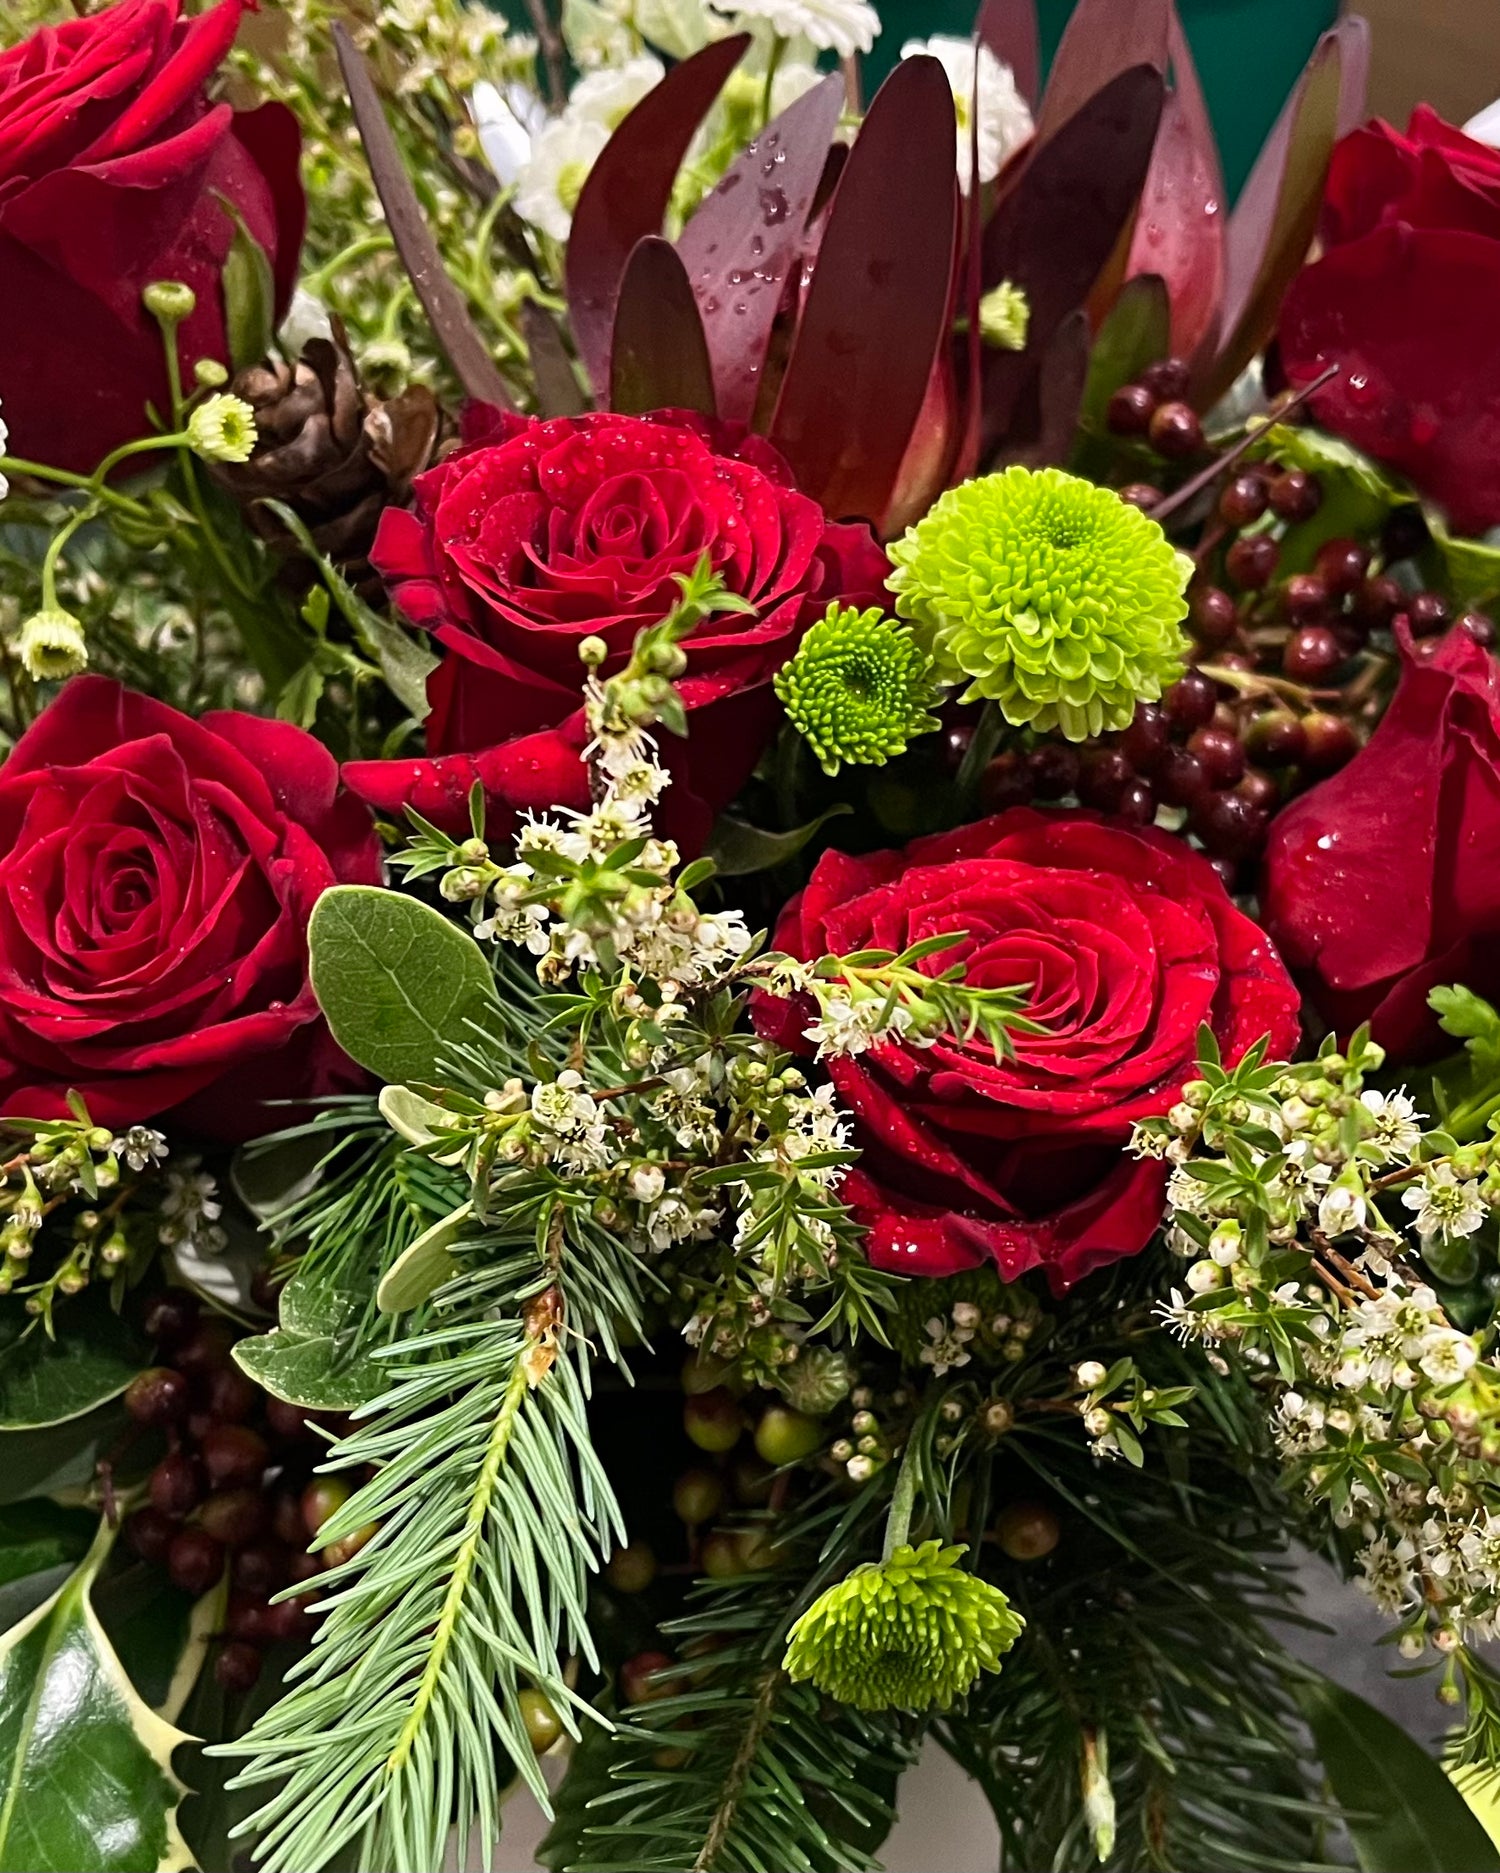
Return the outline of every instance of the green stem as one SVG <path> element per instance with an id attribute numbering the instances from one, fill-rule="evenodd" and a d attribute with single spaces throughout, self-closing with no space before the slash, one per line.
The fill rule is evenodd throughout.
<path id="1" fill-rule="evenodd" d="M 149 511 L 143 504 L 114 490 L 98 485 L 95 479 L 21 458 L 0 454 L 0 473 L 12 474 L 52 481 L 67 488 L 91 493 L 139 518 L 149 517 Z"/>
<path id="2" fill-rule="evenodd" d="M 301 283 L 304 289 L 319 300 L 323 299 L 329 286 L 335 283 L 341 272 L 378 252 L 392 250 L 393 244 L 388 233 L 364 235 L 352 242 L 322 266 L 305 276 Z"/>
<path id="3" fill-rule="evenodd" d="M 528 1386 L 527 1361 L 535 1343 L 529 1334 L 516 1356 L 512 1372 L 495 1419 L 471 1497 L 463 1535 L 423 1673 L 408 1716 L 386 1764 L 386 1774 L 391 1777 L 403 1771 L 435 1697 L 467 1593 L 501 1469 Z"/>
<path id="4" fill-rule="evenodd" d="M 56 589 L 57 567 L 62 551 L 73 534 L 97 515 L 99 505 L 96 499 L 77 509 L 49 541 L 41 568 L 41 584 L 42 606 L 44 610 L 60 610 Z"/>
<path id="5" fill-rule="evenodd" d="M 915 1505 L 917 1477 L 914 1453 L 916 1440 L 913 1436 L 908 1441 L 902 1457 L 886 1525 L 881 1558 L 883 1563 L 889 1561 L 897 1548 L 907 1543 Z"/>
<path id="6" fill-rule="evenodd" d="M 761 106 L 761 122 L 762 128 L 770 121 L 772 114 L 772 100 L 774 81 L 787 45 L 786 37 L 777 34 L 773 41 L 768 55 Z"/>
<path id="7" fill-rule="evenodd" d="M 140 438 L 120 446 L 110 453 L 95 471 L 94 475 L 86 485 L 96 491 L 103 486 L 105 479 L 121 461 L 139 454 L 186 447 L 189 443 L 188 432 L 181 430 L 169 434 Z M 174 405 L 180 403 L 180 390 L 174 386 Z"/>

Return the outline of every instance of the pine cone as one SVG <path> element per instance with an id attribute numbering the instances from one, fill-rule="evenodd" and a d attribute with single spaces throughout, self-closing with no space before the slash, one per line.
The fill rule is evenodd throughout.
<path id="1" fill-rule="evenodd" d="M 384 402 L 362 388 L 342 327 L 335 325 L 333 339 L 310 339 L 295 365 L 272 359 L 239 372 L 229 388 L 253 408 L 260 440 L 248 462 L 215 466 L 215 479 L 244 506 L 248 520 L 260 537 L 292 556 L 298 544 L 276 513 L 263 504 L 266 497 L 286 503 L 305 522 L 317 546 L 367 598 L 380 590 L 367 558 L 382 508 L 408 500 L 413 479 L 432 459 L 440 431 L 440 408 L 429 389 L 413 385 Z M 288 571 L 298 584 L 308 583 L 305 558 L 289 560 Z"/>

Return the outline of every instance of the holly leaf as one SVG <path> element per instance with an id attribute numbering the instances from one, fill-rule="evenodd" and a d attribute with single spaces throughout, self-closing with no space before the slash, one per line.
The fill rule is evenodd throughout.
<path id="1" fill-rule="evenodd" d="M 474 940 L 434 909 L 402 893 L 369 886 L 335 886 L 318 898 L 308 927 L 312 987 L 337 1042 L 354 1060 L 387 1083 L 431 1083 L 440 1078 L 443 1053 L 493 1001 L 493 973 Z"/>
<path id="2" fill-rule="evenodd" d="M 1419 1867 L 1426 1873 L 1500 1873 L 1500 1854 L 1469 1806 L 1435 1760 L 1398 1725 L 1368 1703 L 1326 1679 L 1313 1677 L 1300 1689 L 1299 1700 L 1318 1749 L 1328 1783 L 1340 1807 L 1362 1873 L 1407 1873 Z"/>
<path id="3" fill-rule="evenodd" d="M 0 1873 L 74 1873 L 82 1867 L 102 1873 L 161 1873 L 192 1867 L 192 1857 L 176 1821 L 184 1787 L 171 1768 L 172 1753 L 186 1735 L 150 1709 L 139 1696 L 114 1651 L 91 1601 L 92 1590 L 114 1539 L 114 1530 L 102 1522 L 87 1556 L 58 1592 L 0 1638 L 0 1759 L 5 1765 L 0 1797 Z"/>
<path id="4" fill-rule="evenodd" d="M 0 1432 L 54 1425 L 80 1416 L 119 1394 L 147 1363 L 149 1349 L 134 1328 L 111 1310 L 107 1294 L 96 1286 L 56 1310 L 56 1338 L 49 1338 L 41 1322 L 13 1302 L 0 1309 Z"/>

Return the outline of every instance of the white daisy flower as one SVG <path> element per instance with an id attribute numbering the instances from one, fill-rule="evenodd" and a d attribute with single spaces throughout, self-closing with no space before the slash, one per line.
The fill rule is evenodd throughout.
<path id="1" fill-rule="evenodd" d="M 514 200 L 515 211 L 522 219 L 559 241 L 566 241 L 571 225 L 572 215 L 590 171 L 612 134 L 607 124 L 595 118 L 578 118 L 567 113 L 547 124 L 534 141 L 529 159 L 519 174 Z"/>
<path id="2" fill-rule="evenodd" d="M 979 178 L 982 184 L 995 178 L 1007 157 L 1033 134 L 1033 116 L 1015 84 L 1013 73 L 987 45 L 978 48 L 978 134 Z M 961 189 L 967 193 L 971 184 L 972 107 L 975 96 L 976 46 L 971 39 L 937 34 L 926 40 L 911 39 L 902 47 L 902 59 L 929 54 L 943 65 L 954 94 L 958 177 Z"/>
<path id="3" fill-rule="evenodd" d="M 882 25 L 874 7 L 862 0 L 711 0 L 717 11 L 733 14 L 740 19 L 764 19 L 776 35 L 785 40 L 801 35 L 820 50 L 831 50 L 842 59 L 870 51 Z"/>

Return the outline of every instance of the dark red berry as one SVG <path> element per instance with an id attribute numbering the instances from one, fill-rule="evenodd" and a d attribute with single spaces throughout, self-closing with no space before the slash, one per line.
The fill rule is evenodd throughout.
<path id="1" fill-rule="evenodd" d="M 348 1500 L 352 1492 L 349 1483 L 344 1477 L 330 1474 L 314 1478 L 303 1491 L 300 1505 L 306 1540 L 318 1537 L 323 1526 Z"/>
<path id="2" fill-rule="evenodd" d="M 1156 799 L 1151 787 L 1145 780 L 1133 779 L 1125 784 L 1117 797 L 1113 810 L 1116 816 L 1127 824 L 1144 827 L 1154 822 L 1156 811 Z"/>
<path id="3" fill-rule="evenodd" d="M 1365 579 L 1353 592 L 1350 605 L 1350 616 L 1368 629 L 1387 627 L 1405 602 L 1405 593 L 1398 583 L 1387 575 L 1380 575 Z"/>
<path id="4" fill-rule="evenodd" d="M 1121 385 L 1112 395 L 1106 407 L 1106 425 L 1113 434 L 1124 436 L 1137 436 L 1145 434 L 1158 402 L 1157 397 L 1141 383 Z"/>
<path id="5" fill-rule="evenodd" d="M 137 1510 L 128 1519 L 125 1526 L 126 1537 L 135 1553 L 143 1560 L 154 1563 L 163 1561 L 172 1540 L 177 1532 L 177 1523 L 157 1508 L 147 1506 Z"/>
<path id="6" fill-rule="evenodd" d="M 1299 683 L 1320 683 L 1330 675 L 1343 660 L 1343 653 L 1333 632 L 1325 625 L 1301 625 L 1291 633 L 1283 649 L 1282 668 L 1287 677 Z"/>
<path id="7" fill-rule="evenodd" d="M 126 1389 L 123 1401 L 129 1416 L 140 1425 L 161 1426 L 181 1421 L 187 1415 L 190 1396 L 189 1382 L 181 1373 L 167 1367 L 154 1367 L 137 1374 Z"/>
<path id="8" fill-rule="evenodd" d="M 1269 499 L 1269 491 L 1265 476 L 1253 469 L 1236 474 L 1224 487 L 1219 497 L 1218 510 L 1221 517 L 1230 526 L 1241 528 L 1251 524 L 1265 512 Z"/>
<path id="9" fill-rule="evenodd" d="M 255 1539 L 265 1526 L 267 1511 L 266 1499 L 258 1488 L 242 1486 L 211 1492 L 199 1509 L 199 1523 L 209 1533 L 228 1547 L 238 1547 Z"/>
<path id="10" fill-rule="evenodd" d="M 1265 812 L 1236 792 L 1209 792 L 1200 796 L 1192 811 L 1191 820 L 1192 828 L 1212 855 L 1228 859 L 1240 859 L 1250 856 L 1264 840 L 1268 819 Z"/>
<path id="11" fill-rule="evenodd" d="M 631 1705 L 670 1695 L 671 1686 L 651 1683 L 655 1674 L 669 1668 L 673 1662 L 670 1656 L 658 1651 L 648 1651 L 637 1654 L 623 1663 L 619 1675 L 619 1686 L 624 1701 Z"/>
<path id="12" fill-rule="evenodd" d="M 308 1580 L 325 1570 L 325 1565 L 321 1553 L 298 1548 L 289 1556 L 287 1572 L 289 1580 L 294 1583 Z"/>
<path id="13" fill-rule="evenodd" d="M 1483 648 L 1492 648 L 1495 642 L 1495 626 L 1493 620 L 1487 615 L 1476 612 L 1464 612 L 1456 622 L 1456 628 L 1463 631 Z"/>
<path id="14" fill-rule="evenodd" d="M 278 1311 L 279 1293 L 289 1277 L 289 1271 L 284 1269 L 277 1271 L 263 1264 L 252 1276 L 250 1284 L 250 1297 L 257 1307 L 272 1315 Z"/>
<path id="15" fill-rule="evenodd" d="M 1321 776 L 1335 772 L 1349 761 L 1359 749 L 1358 737 L 1349 723 L 1339 716 L 1323 712 L 1316 712 L 1303 717 L 1302 722 L 1306 745 L 1302 763 L 1309 774 Z"/>
<path id="16" fill-rule="evenodd" d="M 1451 614 L 1447 603 L 1440 594 L 1430 591 L 1422 591 L 1415 594 L 1407 601 L 1406 610 L 1412 634 L 1417 637 L 1429 636 L 1441 630 L 1448 624 Z"/>
<path id="17" fill-rule="evenodd" d="M 289 1641 L 302 1641 L 311 1635 L 313 1624 L 309 1609 L 315 1596 L 300 1593 L 287 1599 L 274 1601 L 267 1610 L 267 1625 L 272 1640 Z"/>
<path id="18" fill-rule="evenodd" d="M 1161 403 L 1149 419 L 1148 436 L 1151 447 L 1159 454 L 1169 459 L 1181 459 L 1197 453 L 1205 446 L 1202 425 L 1196 412 L 1185 402 L 1175 400 Z"/>
<path id="19" fill-rule="evenodd" d="M 1282 600 L 1288 617 L 1294 624 L 1319 623 L 1329 622 L 1332 610 L 1328 588 L 1317 573 L 1301 573 L 1290 576 L 1281 587 Z"/>
<path id="20" fill-rule="evenodd" d="M 1268 774 L 1258 769 L 1250 769 L 1242 777 L 1234 791 L 1258 810 L 1271 813 L 1280 798 L 1280 791 L 1275 780 Z"/>
<path id="21" fill-rule="evenodd" d="M 1153 778 L 1157 795 L 1167 805 L 1188 807 L 1206 788 L 1207 780 L 1199 759 L 1184 748 L 1174 746 L 1167 753 Z"/>
<path id="22" fill-rule="evenodd" d="M 271 1637 L 268 1619 L 269 1608 L 264 1596 L 240 1592 L 231 1595 L 226 1611 L 224 1630 L 231 1638 L 256 1643 L 266 1643 Z"/>
<path id="23" fill-rule="evenodd" d="M 236 1424 L 214 1424 L 205 1434 L 201 1443 L 201 1455 L 211 1481 L 221 1487 L 259 1484 L 268 1465 L 270 1453 L 264 1439 L 259 1434 L 245 1426 Z"/>
<path id="24" fill-rule="evenodd" d="M 268 1429 L 278 1440 L 290 1443 L 311 1439 L 310 1416 L 303 1408 L 268 1394 L 265 1403 L 265 1418 Z"/>
<path id="25" fill-rule="evenodd" d="M 219 1687 L 231 1692 L 247 1692 L 254 1686 L 261 1672 L 262 1656 L 256 1646 L 241 1640 L 231 1640 L 222 1646 L 214 1663 L 214 1677 Z"/>
<path id="26" fill-rule="evenodd" d="M 1045 800 L 1055 800 L 1075 791 L 1078 783 L 1080 765 L 1077 749 L 1064 743 L 1046 742 L 1033 749 L 1026 760 L 1035 796 Z"/>
<path id="27" fill-rule="evenodd" d="M 1280 767 L 1297 764 L 1305 753 L 1306 740 L 1300 719 L 1288 709 L 1273 709 L 1260 714 L 1252 720 L 1245 733 L 1245 744 L 1250 758 L 1267 767 Z"/>
<path id="28" fill-rule="evenodd" d="M 1239 870 L 1238 861 L 1210 855 L 1209 862 L 1219 876 L 1227 891 L 1234 892 Z"/>
<path id="29" fill-rule="evenodd" d="M 287 1551 L 281 1543 L 273 1540 L 255 1540 L 239 1548 L 232 1561 L 232 1576 L 235 1586 L 244 1592 L 265 1598 L 285 1584 L 289 1577 Z"/>
<path id="30" fill-rule="evenodd" d="M 1218 647 L 1228 642 L 1234 635 L 1238 626 L 1238 610 L 1234 599 L 1222 588 L 1206 585 L 1195 588 L 1190 597 L 1189 627 L 1198 642 L 1209 647 Z"/>
<path id="31" fill-rule="evenodd" d="M 194 1295 L 182 1289 L 168 1288 L 151 1298 L 143 1308 L 142 1323 L 146 1335 L 165 1350 L 182 1343 L 193 1331 L 199 1318 L 199 1303 Z"/>
<path id="32" fill-rule="evenodd" d="M 1226 570 L 1235 583 L 1245 590 L 1259 590 L 1268 583 L 1275 571 L 1279 557 L 1279 545 L 1270 534 L 1262 532 L 1243 536 L 1232 543 L 1225 554 Z"/>
<path id="33" fill-rule="evenodd" d="M 148 1483 L 148 1493 L 152 1506 L 165 1516 L 179 1518 L 188 1513 L 202 1498 L 206 1489 L 201 1467 L 195 1458 L 183 1451 L 175 1451 L 162 1458 L 152 1470 Z"/>
<path id="34" fill-rule="evenodd" d="M 1163 701 L 1168 719 L 1174 728 L 1185 733 L 1204 725 L 1210 721 L 1217 705 L 1218 693 L 1213 680 L 1197 671 L 1187 671 L 1165 694 Z"/>
<path id="35" fill-rule="evenodd" d="M 1244 772 L 1246 764 L 1245 750 L 1237 735 L 1221 728 L 1210 725 L 1195 731 L 1187 743 L 1188 751 L 1198 759 L 1210 784 L 1215 787 L 1229 787 L 1238 782 Z"/>
<path id="36" fill-rule="evenodd" d="M 283 1490 L 278 1492 L 273 1501 L 271 1520 L 272 1531 L 279 1540 L 290 1547 L 299 1549 L 305 1546 L 309 1537 L 305 1526 L 299 1494 Z"/>
<path id="37" fill-rule="evenodd" d="M 1078 782 L 1078 795 L 1084 805 L 1106 811 L 1112 810 L 1119 798 L 1123 789 L 1134 776 L 1129 761 L 1119 748 L 1101 748 L 1088 751 L 1081 764 Z"/>
<path id="38" fill-rule="evenodd" d="M 1315 567 L 1330 593 L 1338 597 L 1348 596 L 1362 584 L 1370 563 L 1370 551 L 1353 538 L 1337 537 L 1326 541 L 1319 547 L 1315 557 Z"/>
<path id="39" fill-rule="evenodd" d="M 214 1418 L 230 1422 L 242 1422 L 250 1416 L 262 1395 L 259 1389 L 238 1366 L 231 1365 L 213 1370 L 208 1377 L 205 1390 L 206 1407 Z"/>
<path id="40" fill-rule="evenodd" d="M 1015 750 L 1007 750 L 994 757 L 986 767 L 980 779 L 978 795 L 981 812 L 986 814 L 997 813 L 1014 806 L 1030 803 L 1033 792 L 1033 784 L 1027 759 Z"/>
<path id="41" fill-rule="evenodd" d="M 1276 475 L 1270 485 L 1269 496 L 1270 506 L 1278 518 L 1290 523 L 1305 521 L 1316 513 L 1322 501 L 1322 488 L 1316 477 L 1304 470 L 1293 468 Z"/>
<path id="42" fill-rule="evenodd" d="M 232 1344 L 238 1336 L 235 1329 L 222 1318 L 214 1317 L 203 1321 L 176 1354 L 175 1362 L 185 1373 L 206 1375 L 230 1364 Z"/>
<path id="43" fill-rule="evenodd" d="M 1119 498 L 1127 504 L 1148 512 L 1162 499 L 1161 491 L 1149 483 L 1130 483 L 1118 490 Z"/>
<path id="44" fill-rule="evenodd" d="M 1381 549 L 1383 559 L 1389 564 L 1414 557 L 1425 545 L 1429 537 L 1429 531 L 1420 509 L 1414 505 L 1398 509 L 1389 516 L 1382 530 Z"/>
<path id="45" fill-rule="evenodd" d="M 179 1530 L 174 1537 L 167 1554 L 167 1570 L 174 1584 L 186 1592 L 196 1595 L 204 1593 L 216 1583 L 222 1574 L 224 1563 L 223 1546 L 203 1529 L 190 1526 Z"/>
<path id="46" fill-rule="evenodd" d="M 1156 397 L 1162 399 L 1178 399 L 1185 394 L 1190 381 L 1189 365 L 1182 359 L 1170 356 L 1154 362 L 1141 372 L 1139 382 Z"/>
<path id="47" fill-rule="evenodd" d="M 1161 704 L 1146 702 L 1138 705 L 1131 723 L 1122 735 L 1119 744 L 1121 751 L 1136 771 L 1145 774 L 1152 773 L 1169 745 L 1171 729 L 1166 710 Z"/>

